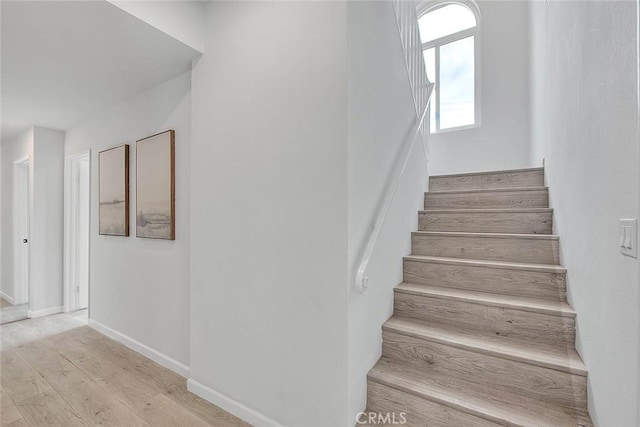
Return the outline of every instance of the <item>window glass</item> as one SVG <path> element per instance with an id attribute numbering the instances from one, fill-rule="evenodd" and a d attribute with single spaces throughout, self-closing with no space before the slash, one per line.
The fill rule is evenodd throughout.
<path id="1" fill-rule="evenodd" d="M 426 73 L 428 78 L 430 82 L 436 82 L 436 76 L 435 71 L 436 67 L 435 62 L 435 48 L 431 48 L 423 51 L 424 55 L 424 59 L 426 68 Z M 436 103 L 436 92 L 437 88 L 434 87 L 434 90 L 432 94 L 429 108 L 430 112 L 429 111 L 430 131 L 431 133 L 436 132 L 436 123 L 435 119 L 436 109 L 435 105 Z"/>
<path id="2" fill-rule="evenodd" d="M 457 4 L 450 4 L 434 10 L 422 16 L 418 21 L 422 44 L 438 38 L 477 26 L 474 14 L 467 7 Z"/>
<path id="3" fill-rule="evenodd" d="M 444 129 L 475 124 L 474 110 L 475 94 L 474 61 L 474 37 L 472 36 L 440 46 L 440 81 L 438 87 L 440 94 L 440 129 Z"/>

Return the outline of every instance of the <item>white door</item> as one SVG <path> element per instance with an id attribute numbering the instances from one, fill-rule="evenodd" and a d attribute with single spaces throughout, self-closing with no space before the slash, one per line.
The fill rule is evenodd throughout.
<path id="1" fill-rule="evenodd" d="M 29 200 L 28 179 L 29 161 L 26 159 L 14 163 L 13 216 L 14 264 L 14 287 L 13 304 L 16 305 L 28 303 L 29 295 Z"/>

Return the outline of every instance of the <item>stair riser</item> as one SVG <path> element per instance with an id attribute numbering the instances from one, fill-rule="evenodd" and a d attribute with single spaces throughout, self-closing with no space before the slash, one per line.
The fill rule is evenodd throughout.
<path id="1" fill-rule="evenodd" d="M 455 236 L 437 236 L 414 234 L 412 238 L 412 255 L 420 255 L 456 258 L 519 262 L 542 264 L 559 264 L 559 242 L 555 239 L 548 239 L 506 238 L 477 237 Z"/>
<path id="2" fill-rule="evenodd" d="M 429 400 L 396 389 L 374 381 L 369 380 L 367 388 L 368 401 L 367 410 L 385 415 L 389 413 L 396 413 L 396 420 L 400 419 L 400 413 L 404 413 L 407 426 L 449 427 L 454 426 L 495 427 L 501 425 Z"/>
<path id="3" fill-rule="evenodd" d="M 586 411 L 587 407 L 586 386 L 586 377 L 530 364 L 504 359 L 388 331 L 383 331 L 383 357 L 410 363 L 426 373 L 433 372 L 451 376 L 480 385 L 509 393 L 520 394 L 564 407 Z"/>
<path id="4" fill-rule="evenodd" d="M 453 212 L 433 213 L 420 212 L 419 217 L 419 231 L 436 231 L 494 233 L 539 234 L 552 234 L 552 212 L 501 212 L 457 213 Z"/>
<path id="5" fill-rule="evenodd" d="M 429 187 L 430 191 L 450 191 L 480 189 L 499 188 L 526 187 L 544 186 L 544 177 L 543 170 L 534 170 L 532 171 L 520 171 L 462 176 L 438 177 L 430 177 L 429 182 Z"/>
<path id="6" fill-rule="evenodd" d="M 394 299 L 394 314 L 440 325 L 464 329 L 499 336 L 507 340 L 539 345 L 543 347 L 564 350 L 568 348 L 573 348 L 575 340 L 575 319 L 571 317 L 564 317 L 474 303 L 410 294 L 396 291 Z"/>
<path id="7" fill-rule="evenodd" d="M 404 260 L 404 281 L 410 283 L 486 292 L 500 294 L 544 299 L 558 301 L 566 301 L 566 282 L 564 273 L 553 273 L 461 265 L 435 263 Z"/>
<path id="8" fill-rule="evenodd" d="M 544 208 L 548 207 L 548 189 L 542 189 L 533 191 L 529 190 L 525 191 L 504 191 L 469 193 L 440 194 L 432 192 L 425 193 L 424 205 L 426 209 L 458 209 L 501 208 Z"/>

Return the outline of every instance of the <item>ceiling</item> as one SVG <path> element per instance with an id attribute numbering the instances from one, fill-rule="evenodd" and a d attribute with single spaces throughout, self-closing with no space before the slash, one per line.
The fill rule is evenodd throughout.
<path id="1" fill-rule="evenodd" d="M 199 55 L 197 51 L 104 0 L 96 1 L 1 1 L 1 105 L 2 111 L 1 136 L 3 141 L 33 126 L 65 130 L 135 94 L 150 88 L 190 70 L 192 60 Z"/>

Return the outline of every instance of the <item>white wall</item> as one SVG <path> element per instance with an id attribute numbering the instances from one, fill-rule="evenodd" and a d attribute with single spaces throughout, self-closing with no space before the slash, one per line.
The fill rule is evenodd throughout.
<path id="1" fill-rule="evenodd" d="M 3 243 L 9 236 L 4 234 L 3 225 L 3 200 L 2 196 L 3 192 L 2 161 L 2 156 L 1 141 L 0 144 L 0 291 L 3 295 L 7 295 L 4 292 L 5 287 L 3 279 L 3 252 L 2 250 L 4 245 Z M 10 296 L 10 298 L 13 298 L 13 292 Z M 1 113 L 1 107 L 0 109 L 0 115 Z"/>
<path id="2" fill-rule="evenodd" d="M 5 287 L 3 277 L 4 256 L 3 251 L 4 242 L 7 238 L 3 224 L 4 219 L 3 210 L 3 197 L 4 191 L 3 182 L 4 182 L 2 170 L 3 170 L 2 144 L 4 141 L 0 140 L 0 292 L 2 292 Z M 0 101 L 0 127 L 2 124 L 2 104 Z M 0 21 L 1 23 L 2 11 L 2 7 L 0 4 Z M 2 88 L 1 77 L 0 80 L 0 95 L 2 92 Z M 0 54 L 0 68 L 2 68 L 2 59 Z M 0 46 L 1 44 L 1 32 L 0 30 Z"/>
<path id="3" fill-rule="evenodd" d="M 162 31 L 201 53 L 204 52 L 204 10 L 206 1 L 187 1 L 183 0 L 177 1 L 131 1 L 109 0 L 112 4 L 154 27 Z"/>
<path id="4" fill-rule="evenodd" d="M 295 426 L 338 426 L 346 424 L 347 410 L 347 241 L 346 2 L 210 2 L 207 7 L 206 54 L 195 63 L 193 71 L 193 131 L 192 170 L 191 369 L 189 388 L 257 425 L 278 423 Z"/>
<path id="5" fill-rule="evenodd" d="M 410 252 L 410 233 L 417 228 L 417 213 L 421 206 L 427 179 L 426 160 L 422 142 L 418 139 L 411 154 L 411 158 L 367 269 L 370 291 L 364 295 L 355 290 L 353 283 L 363 249 L 374 222 L 392 169 L 403 147 L 413 136 L 417 120 L 392 5 L 388 2 L 366 2 L 349 2 L 348 7 L 348 79 L 349 215 L 349 266 L 350 270 L 349 339 L 349 424 L 354 425 L 357 412 L 364 410 L 366 403 L 366 374 L 381 356 L 381 325 L 391 316 L 393 309 L 393 288 L 402 281 L 402 257 Z"/>
<path id="6" fill-rule="evenodd" d="M 14 168 L 14 161 L 29 157 L 33 160 L 33 141 L 34 131 L 31 127 L 29 130 L 7 141 L 3 141 L 0 147 L 2 164 L 0 168 L 2 188 L 1 211 L 2 209 L 1 222 L 2 269 L 0 273 L 1 274 L 2 292 L 13 299 L 14 285 L 14 278 L 13 274 L 14 264 L 13 216 Z M 33 162 L 29 164 L 30 184 L 30 194 L 33 194 L 32 187 L 32 173 Z"/>
<path id="7" fill-rule="evenodd" d="M 528 10 L 527 1 L 502 1 L 480 0 L 478 3 L 481 15 L 481 126 L 465 130 L 450 131 L 430 136 L 430 171 L 431 175 L 530 167 L 529 150 L 529 111 Z"/>
<path id="8" fill-rule="evenodd" d="M 636 42 L 637 48 L 636 52 L 637 58 L 637 85 L 638 125 L 638 134 L 640 139 L 640 25 L 639 23 L 636 27 Z M 639 372 L 637 387 L 638 387 L 637 400 L 637 419 L 640 423 L 640 374 Z M 640 0 L 636 0 L 636 20 L 640 23 L 640 4 Z M 639 345 L 638 354 L 638 366 L 640 366 L 640 326 L 638 329 L 638 341 Z M 638 294 L 638 311 L 640 314 L 640 291 Z M 640 263 L 638 263 L 638 274 L 640 278 Z M 640 197 L 638 201 L 639 203 L 637 212 L 640 212 Z M 640 165 L 640 157 L 638 161 Z M 640 187 L 640 181 L 639 183 L 639 189 Z M 639 178 L 640 180 L 640 173 Z"/>
<path id="9" fill-rule="evenodd" d="M 29 305 L 30 316 L 38 316 L 46 313 L 59 311 L 62 305 L 63 259 L 63 206 L 64 178 L 64 132 L 40 127 L 33 127 L 33 153 L 32 210 L 30 234 Z"/>
<path id="10" fill-rule="evenodd" d="M 189 316 L 190 184 L 191 116 L 190 73 L 186 73 L 153 89 L 135 96 L 67 131 L 66 148 L 67 155 L 90 148 L 92 161 L 91 208 L 90 319 L 93 325 L 104 326 L 149 348 L 159 354 L 160 361 L 186 375 L 189 361 Z M 136 180 L 135 176 L 136 140 L 169 129 L 176 130 L 176 241 L 135 238 Z M 130 144 L 130 215 L 131 237 L 98 236 L 98 163 L 98 152 L 123 143 Z"/>
<path id="11" fill-rule="evenodd" d="M 637 4 L 633 2 L 597 1 L 585 2 L 548 1 L 531 3 L 532 160 L 539 162 L 544 156 L 556 231 L 561 237 L 561 261 L 568 269 L 568 299 L 577 312 L 577 346 L 589 370 L 589 411 L 596 426 L 637 426 L 639 422 L 636 407 L 638 400 L 638 260 L 622 256 L 619 252 L 618 219 L 638 217 L 639 172 L 637 60 Z"/>

